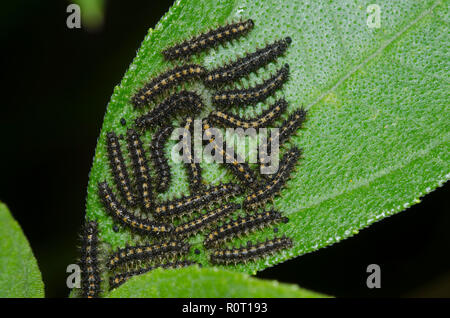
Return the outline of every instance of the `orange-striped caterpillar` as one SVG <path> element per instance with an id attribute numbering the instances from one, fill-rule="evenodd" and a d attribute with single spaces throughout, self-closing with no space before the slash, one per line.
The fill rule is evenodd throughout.
<path id="1" fill-rule="evenodd" d="M 172 269 L 180 268 L 189 266 L 197 264 L 197 263 L 190 261 L 178 261 L 155 265 L 137 269 L 138 270 L 128 270 L 124 272 L 118 274 L 110 278 L 110 288 L 116 288 L 125 282 L 129 279 L 134 276 L 143 274 L 157 268 Z"/>
<path id="2" fill-rule="evenodd" d="M 190 221 L 181 224 L 175 227 L 174 231 L 172 233 L 178 237 L 185 237 L 196 234 L 201 230 L 228 216 L 235 211 L 241 207 L 240 204 L 230 203 L 222 206 L 218 208 L 204 214 Z"/>
<path id="3" fill-rule="evenodd" d="M 98 193 L 101 200 L 104 206 L 111 216 L 125 226 L 135 231 L 140 233 L 159 236 L 160 235 L 165 235 L 173 230 L 173 226 L 169 224 L 160 223 L 147 219 L 141 218 L 131 213 L 122 206 L 117 200 L 114 194 L 111 189 L 106 182 L 98 182 Z"/>
<path id="4" fill-rule="evenodd" d="M 180 241 L 169 240 L 171 241 L 157 243 L 149 245 L 130 246 L 120 249 L 112 254 L 107 264 L 110 270 L 115 268 L 120 265 L 131 261 L 138 260 L 145 260 L 160 259 L 174 256 L 186 254 L 189 252 L 190 244 Z"/>
<path id="5" fill-rule="evenodd" d="M 106 139 L 107 149 L 110 166 L 112 170 L 114 176 L 114 180 L 117 187 L 123 199 L 124 199 L 128 206 L 133 207 L 136 205 L 135 197 L 132 192 L 131 183 L 122 153 L 119 142 L 118 138 L 114 132 L 108 132 Z"/>
<path id="6" fill-rule="evenodd" d="M 189 40 L 186 40 L 180 44 L 177 44 L 164 50 L 162 53 L 167 60 L 174 60 L 182 57 L 186 58 L 203 50 L 214 47 L 219 44 L 239 37 L 245 34 L 254 27 L 254 22 L 250 19 L 245 21 L 226 25 L 199 35 Z"/>
<path id="7" fill-rule="evenodd" d="M 157 173 L 156 190 L 159 192 L 164 192 L 168 189 L 170 182 L 171 175 L 170 170 L 167 159 L 164 153 L 164 147 L 167 141 L 173 130 L 173 126 L 166 126 L 168 127 L 163 127 L 154 134 L 151 144 L 151 156 L 155 168 Z"/>
<path id="8" fill-rule="evenodd" d="M 230 154 L 230 152 L 226 150 L 227 148 L 226 144 L 222 147 L 220 147 L 213 137 L 210 129 L 211 127 L 207 119 L 204 119 L 202 124 L 206 135 L 208 139 L 214 150 L 218 152 L 222 158 L 225 157 L 225 162 L 226 166 L 230 168 L 234 175 L 244 182 L 248 187 L 254 187 L 258 185 L 258 182 L 255 176 L 253 171 L 245 161 L 236 153 Z"/>
<path id="9" fill-rule="evenodd" d="M 290 138 L 302 125 L 306 118 L 306 111 L 302 107 L 301 109 L 294 111 L 283 123 L 280 128 L 278 135 L 279 140 L 278 141 L 279 145 L 283 144 L 286 140 Z M 264 150 L 264 147 L 260 147 L 259 151 L 259 155 L 261 166 L 265 166 L 267 164 L 266 159 L 268 159 L 268 155 L 267 153 L 271 147 L 272 141 L 272 137 L 269 137 L 267 141 L 267 146 Z"/>
<path id="10" fill-rule="evenodd" d="M 186 196 L 167 202 L 157 205 L 155 212 L 155 217 L 161 218 L 174 217 L 178 217 L 192 212 L 210 205 L 212 203 L 220 201 L 228 197 L 240 194 L 242 190 L 238 184 L 228 183 L 212 187 L 208 189 L 203 193 Z"/>
<path id="11" fill-rule="evenodd" d="M 192 114 L 198 113 L 200 111 L 204 108 L 204 104 L 201 98 L 197 93 L 184 90 L 171 95 L 146 114 L 137 118 L 135 121 L 136 126 L 142 129 L 144 129 L 158 125 L 169 121 L 170 117 L 175 113 L 188 111 Z"/>
<path id="12" fill-rule="evenodd" d="M 199 192 L 203 189 L 201 170 L 200 164 L 195 162 L 191 152 L 192 146 L 193 126 L 193 122 L 194 122 L 192 117 L 188 117 L 182 126 L 184 129 L 182 137 L 183 143 L 183 151 L 187 161 L 185 164 L 187 170 L 189 181 L 190 192 L 191 194 Z"/>
<path id="13" fill-rule="evenodd" d="M 81 260 L 82 282 L 82 295 L 86 298 L 95 298 L 99 296 L 101 279 L 99 271 L 98 250 L 98 227 L 96 222 L 91 221 L 85 223 L 83 234 Z"/>
<path id="14" fill-rule="evenodd" d="M 267 181 L 266 184 L 262 184 L 244 199 L 243 206 L 246 210 L 255 208 L 263 204 L 268 200 L 274 197 L 282 188 L 290 177 L 291 173 L 295 166 L 301 154 L 301 150 L 294 146 L 290 149 L 287 152 L 283 157 L 280 163 L 278 172 Z"/>
<path id="15" fill-rule="evenodd" d="M 250 214 L 243 217 L 241 216 L 235 220 L 231 220 L 215 229 L 209 233 L 204 241 L 205 247 L 209 248 L 222 242 L 229 240 L 234 237 L 243 235 L 256 230 L 261 229 L 271 224 L 282 222 L 287 223 L 289 218 L 283 217 L 280 211 L 270 210 L 259 213 Z"/>
<path id="16" fill-rule="evenodd" d="M 284 236 L 282 237 L 277 237 L 273 239 L 268 239 L 263 242 L 258 242 L 254 244 L 249 241 L 246 246 L 242 246 L 238 248 L 222 249 L 217 249 L 212 252 L 210 259 L 213 264 L 226 264 L 224 265 L 232 264 L 243 263 L 267 256 L 281 250 L 291 248 L 293 245 L 293 240 Z"/>
<path id="17" fill-rule="evenodd" d="M 153 208 L 153 201 L 151 187 L 151 181 L 149 171 L 148 164 L 142 142 L 137 132 L 133 129 L 127 129 L 127 139 L 128 149 L 132 160 L 135 178 L 136 178 L 136 186 L 139 197 L 139 200 L 142 208 L 146 213 L 150 213 Z"/>
<path id="18" fill-rule="evenodd" d="M 253 72 L 271 62 L 284 53 L 291 42 L 292 41 L 290 37 L 286 37 L 285 39 L 279 40 L 241 58 L 229 64 L 210 71 L 205 75 L 204 82 L 206 86 L 217 86 L 221 84 L 227 83 L 248 75 Z"/>
<path id="19" fill-rule="evenodd" d="M 162 93 L 162 92 L 189 80 L 199 78 L 203 76 L 205 72 L 205 70 L 202 66 L 194 64 L 188 64 L 179 66 L 167 71 L 153 79 L 140 90 L 138 92 L 132 99 L 133 103 L 135 107 L 140 107 L 154 101 L 155 97 Z"/>
<path id="20" fill-rule="evenodd" d="M 262 83 L 247 89 L 239 89 L 219 91 L 212 95 L 212 100 L 215 105 L 226 108 L 232 106 L 246 104 L 252 105 L 264 100 L 281 87 L 288 78 L 289 72 L 289 65 L 285 64 L 278 72 Z"/>
<path id="21" fill-rule="evenodd" d="M 208 118 L 212 122 L 221 125 L 225 127 L 244 128 L 244 129 L 253 128 L 257 129 L 269 125 L 273 122 L 278 119 L 280 115 L 284 112 L 287 106 L 287 102 L 283 99 L 280 99 L 272 105 L 258 117 L 249 119 L 243 119 L 238 116 L 228 113 L 220 111 L 212 111 Z"/>

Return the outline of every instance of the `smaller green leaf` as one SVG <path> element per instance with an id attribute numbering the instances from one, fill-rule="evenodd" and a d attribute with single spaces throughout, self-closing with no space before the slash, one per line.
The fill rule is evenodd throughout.
<path id="1" fill-rule="evenodd" d="M 308 290 L 302 289 L 295 285 L 280 283 L 276 281 L 263 280 L 254 278 L 246 274 L 214 268 L 201 268 L 197 266 L 190 266 L 190 267 L 179 269 L 156 269 L 148 273 L 138 276 L 132 277 L 129 281 L 104 296 L 108 298 L 278 298 L 316 298 L 329 297 Z"/>
<path id="2" fill-rule="evenodd" d="M 6 205 L 0 202 L 0 298 L 11 298 L 15 297 L 22 298 L 33 298 L 44 297 L 44 286 L 40 272 L 36 261 L 28 242 L 19 225 L 12 217 Z"/>
<path id="3" fill-rule="evenodd" d="M 99 29 L 103 25 L 105 12 L 105 0 L 74 0 L 73 2 L 79 5 L 81 10 L 81 19 L 83 26 L 90 30 L 95 30 Z"/>

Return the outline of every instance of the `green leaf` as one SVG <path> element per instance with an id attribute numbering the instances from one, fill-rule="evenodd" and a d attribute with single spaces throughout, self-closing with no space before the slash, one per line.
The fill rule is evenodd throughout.
<path id="1" fill-rule="evenodd" d="M 28 242 L 19 225 L 13 218 L 9 212 L 7 206 L 0 202 L 0 298 L 36 298 L 44 297 L 44 286 L 41 275 L 36 261 Z"/>
<path id="2" fill-rule="evenodd" d="M 275 297 L 290 298 L 318 298 L 329 297 L 317 293 L 302 289 L 294 285 L 286 284 L 282 284 L 275 281 L 256 279 L 245 274 L 214 268 L 200 268 L 196 266 L 192 266 L 185 268 L 168 270 L 158 269 L 142 275 L 138 277 L 134 277 L 121 286 L 104 296 L 110 298 L 219 298 L 271 298 Z"/>
<path id="3" fill-rule="evenodd" d="M 141 112 L 135 111 L 131 103 L 132 96 L 147 80 L 174 66 L 163 59 L 161 51 L 168 46 L 227 22 L 250 18 L 255 21 L 255 28 L 245 37 L 201 54 L 192 60 L 210 69 L 288 35 L 293 41 L 285 56 L 242 82 L 242 86 L 249 86 L 272 74 L 281 64 L 290 63 L 291 78 L 278 93 L 264 104 L 235 110 L 240 116 L 256 114 L 278 97 L 285 96 L 292 111 L 304 105 L 309 111 L 306 126 L 290 143 L 304 148 L 304 158 L 285 189 L 274 199 L 274 206 L 290 217 L 290 222 L 279 226 L 279 233 L 292 237 L 296 243 L 292 249 L 258 261 L 236 266 L 236 270 L 252 273 L 289 259 L 338 242 L 357 233 L 360 229 L 420 202 L 420 198 L 448 180 L 450 173 L 449 164 L 448 77 L 449 61 L 447 48 L 448 2 L 442 1 L 376 1 L 380 8 L 381 28 L 369 28 L 367 8 L 374 1 L 340 1 L 232 0 L 217 2 L 206 0 L 181 0 L 176 3 L 147 36 L 120 84 L 115 89 L 107 109 L 90 176 L 87 201 L 87 218 L 99 221 L 101 239 L 115 249 L 133 241 L 130 233 L 124 229 L 117 233 L 112 230 L 113 222 L 104 209 L 97 194 L 97 183 L 106 179 L 112 185 L 113 180 L 108 167 L 105 139 L 108 130 L 125 135 L 127 127 L 120 126 L 120 118 L 125 118 L 129 127 Z M 188 192 L 187 176 L 181 165 L 170 163 L 173 175 L 173 184 L 167 193 L 157 196 L 160 201 Z M 221 166 L 204 164 L 205 179 L 210 182 L 231 179 Z M 203 249 L 201 235 L 190 240 L 202 253 L 188 256 L 208 267 L 208 251 Z M 235 246 L 250 239 L 261 239 L 274 234 L 268 229 L 234 241 Z M 187 86 L 210 95 L 199 82 Z M 143 139 L 148 145 L 152 132 L 147 132 Z M 207 102 L 207 112 L 213 107 Z"/>
<path id="4" fill-rule="evenodd" d="M 105 0 L 73 0 L 74 3 L 80 6 L 81 16 L 81 21 L 84 27 L 90 30 L 98 30 L 102 25 L 104 21 Z"/>

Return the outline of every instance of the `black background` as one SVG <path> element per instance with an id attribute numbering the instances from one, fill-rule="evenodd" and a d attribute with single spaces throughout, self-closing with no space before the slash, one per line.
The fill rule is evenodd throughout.
<path id="1" fill-rule="evenodd" d="M 170 7 L 172 1 L 144 1 L 140 2 L 111 1 L 107 3 L 105 21 L 102 29 L 95 32 L 84 29 L 67 29 L 66 24 L 68 1 L 7 1 L 2 6 L 1 18 L 2 64 L 2 102 L 0 118 L 1 157 L 0 200 L 6 203 L 29 239 L 43 275 L 47 297 L 66 297 L 69 291 L 65 286 L 66 266 L 77 261 L 78 234 L 83 218 L 88 175 L 106 106 L 115 86 L 121 79 L 147 32 Z M 377 223 L 354 237 L 335 245 L 284 263 L 259 273 L 258 276 L 298 284 L 306 288 L 337 296 L 381 296 L 450 297 L 450 260 L 448 256 L 450 243 L 448 206 L 449 188 L 448 184 L 424 198 L 423 202 L 404 212 Z M 382 272 L 382 289 L 371 290 L 366 287 L 366 266 L 373 263 L 380 264 Z"/>

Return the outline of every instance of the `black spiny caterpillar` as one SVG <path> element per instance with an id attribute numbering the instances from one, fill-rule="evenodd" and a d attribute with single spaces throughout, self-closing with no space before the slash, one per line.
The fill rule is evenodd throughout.
<path id="1" fill-rule="evenodd" d="M 245 21 L 229 24 L 199 35 L 189 40 L 187 40 L 181 43 L 168 48 L 162 52 L 164 56 L 167 60 L 172 60 L 180 58 L 187 58 L 192 55 L 202 51 L 206 49 L 214 47 L 221 43 L 237 38 L 243 35 L 253 28 L 254 24 L 252 20 L 250 19 Z"/>
<path id="2" fill-rule="evenodd" d="M 222 219 L 225 218 L 235 211 L 240 208 L 240 204 L 232 203 L 221 206 L 218 208 L 204 214 L 190 221 L 181 224 L 175 227 L 173 234 L 178 237 L 185 237 L 196 234 L 204 228 L 208 227 Z"/>
<path id="3" fill-rule="evenodd" d="M 279 141 L 280 145 L 282 143 L 291 137 L 294 132 L 301 127 L 306 118 L 306 112 L 307 111 L 302 108 L 301 109 L 294 111 L 282 125 L 280 131 Z"/>
<path id="4" fill-rule="evenodd" d="M 99 296 L 101 279 L 99 271 L 98 248 L 98 228 L 97 223 L 93 221 L 85 222 L 85 224 L 83 231 L 83 237 L 81 254 L 82 294 L 84 298 L 95 298 Z"/>
<path id="5" fill-rule="evenodd" d="M 204 108 L 204 104 L 201 98 L 197 93 L 184 90 L 171 95 L 146 114 L 137 118 L 135 121 L 136 126 L 142 129 L 144 129 L 168 122 L 171 118 L 172 114 L 180 112 L 186 112 L 188 111 L 192 114 L 196 114 Z"/>
<path id="6" fill-rule="evenodd" d="M 204 247 L 210 250 L 210 261 L 215 264 L 232 265 L 257 259 L 293 246 L 292 240 L 284 236 L 233 248 L 223 247 L 230 239 L 289 220 L 281 212 L 273 210 L 249 212 L 235 218 L 237 209 L 254 210 L 262 206 L 279 192 L 289 178 L 300 156 L 300 151 L 297 147 L 290 148 L 282 159 L 277 173 L 264 179 L 236 154 L 229 152 L 225 144 L 222 149 L 209 129 L 211 123 L 227 128 L 266 128 L 282 117 L 289 105 L 283 98 L 277 101 L 255 118 L 243 118 L 218 109 L 206 114 L 204 98 L 212 96 L 211 103 L 217 107 L 245 106 L 264 101 L 282 87 L 289 77 L 289 65 L 285 64 L 269 78 L 252 87 L 245 89 L 224 89 L 210 92 L 223 84 L 230 84 L 271 63 L 286 52 L 291 42 L 289 37 L 271 43 L 229 63 L 210 70 L 201 65 L 183 63 L 192 55 L 239 37 L 250 31 L 254 25 L 252 19 L 223 26 L 166 49 L 162 54 L 169 60 L 184 58 L 178 65 L 152 79 L 131 98 L 137 116 L 128 128 L 126 136 L 128 154 L 123 154 L 119 141 L 123 136 L 118 137 L 113 131 L 106 134 L 106 145 L 112 179 L 116 187 L 115 191 L 104 181 L 98 183 L 98 196 L 106 211 L 116 223 L 112 227 L 117 233 L 117 223 L 123 224 L 123 230 L 133 232 L 134 246 L 127 246 L 114 251 L 105 264 L 110 272 L 110 287 L 115 288 L 133 276 L 147 272 L 157 267 L 176 268 L 193 264 L 189 257 L 191 237 L 203 233 L 204 229 L 215 226 L 203 240 Z M 189 178 L 190 195 L 177 194 L 177 198 L 167 201 L 158 200 L 165 195 L 153 195 L 152 190 L 167 192 L 171 179 L 171 168 L 164 150 L 174 122 L 184 122 L 181 126 L 186 129 L 183 137 L 193 132 L 193 123 L 200 113 L 203 118 L 201 130 L 205 133 L 202 137 L 212 144 L 214 152 L 226 160 L 225 164 L 237 178 L 239 182 L 205 186 L 199 163 L 194 162 L 192 139 L 184 138 L 184 153 L 190 161 L 186 166 Z M 280 128 L 279 135 L 280 144 L 287 140 L 303 123 L 306 112 L 302 109 L 293 112 Z M 98 295 L 100 287 L 100 275 L 87 275 L 89 284 L 83 281 L 84 295 L 94 297 Z M 199 79 L 201 91 L 180 90 L 185 82 Z M 96 237 L 86 240 L 94 248 L 83 246 L 86 251 L 97 252 Z M 232 197 L 245 193 L 242 204 L 233 202 Z M 84 251 L 82 257 L 85 264 L 93 261 L 90 256 Z M 84 272 L 98 272 L 98 267 L 88 267 Z M 133 170 L 127 173 L 127 160 L 130 159 Z M 153 106 L 147 113 L 141 113 L 143 106 Z M 149 166 L 146 153 L 148 149 L 153 164 Z M 127 126 L 127 119 L 121 118 L 120 125 Z M 273 141 L 269 137 L 267 153 Z M 147 133 L 152 135 L 149 145 Z M 156 176 L 155 181 L 151 178 L 153 171 Z M 188 216 L 195 211 L 194 217 Z"/>
<path id="7" fill-rule="evenodd" d="M 278 72 L 262 83 L 247 89 L 239 89 L 218 91 L 212 96 L 212 100 L 215 105 L 225 108 L 237 105 L 243 105 L 247 104 L 252 105 L 264 100 L 271 95 L 283 85 L 288 78 L 289 72 L 289 65 L 285 64 Z"/>
<path id="8" fill-rule="evenodd" d="M 204 82 L 206 86 L 215 86 L 237 80 L 242 77 L 246 76 L 267 64 L 275 60 L 276 58 L 284 53 L 291 42 L 291 38 L 287 37 L 286 39 L 280 40 L 268 45 L 229 64 L 212 70 L 205 75 Z"/>
<path id="9" fill-rule="evenodd" d="M 240 236 L 265 227 L 271 224 L 282 222 L 287 223 L 289 218 L 283 217 L 280 211 L 270 210 L 259 213 L 249 214 L 243 217 L 241 216 L 235 220 L 231 220 L 224 224 L 214 229 L 209 233 L 204 241 L 205 247 L 209 248 L 223 242 L 231 239 L 236 236 Z"/>
<path id="10" fill-rule="evenodd" d="M 116 288 L 125 282 L 129 279 L 134 276 L 143 274 L 157 268 L 172 269 L 180 268 L 189 266 L 197 264 L 197 263 L 190 261 L 184 260 L 186 261 L 178 261 L 159 264 L 145 267 L 134 270 L 127 270 L 114 276 L 110 278 L 110 289 Z"/>
<path id="11" fill-rule="evenodd" d="M 255 129 L 267 127 L 272 123 L 279 118 L 280 115 L 284 112 L 287 107 L 287 103 L 284 99 L 280 99 L 272 105 L 259 116 L 255 118 L 248 119 L 244 119 L 230 113 L 219 111 L 212 111 L 208 118 L 212 123 L 218 124 L 224 127 L 242 128 L 246 129 L 251 128 L 255 128 Z"/>
<path id="12" fill-rule="evenodd" d="M 306 111 L 302 107 L 301 109 L 294 111 L 283 123 L 280 128 L 278 132 L 278 142 L 280 146 L 287 140 L 300 128 L 301 128 L 306 118 Z M 265 159 L 268 159 L 268 152 L 271 148 L 272 142 L 273 142 L 272 137 L 269 137 L 267 141 L 267 148 L 260 147 L 259 152 L 260 150 L 259 159 L 260 157 L 261 166 L 267 165 Z"/>
<path id="13" fill-rule="evenodd" d="M 256 187 L 258 184 L 258 182 L 254 172 L 244 160 L 236 153 L 231 154 L 227 149 L 226 143 L 221 148 L 212 135 L 211 128 L 210 124 L 208 123 L 208 119 L 204 119 L 202 123 L 203 127 L 205 136 L 208 138 L 209 142 L 213 147 L 216 152 L 218 152 L 224 161 L 225 165 L 248 187 Z"/>
<path id="14" fill-rule="evenodd" d="M 189 196 L 184 196 L 175 200 L 163 203 L 158 205 L 155 210 L 155 217 L 159 218 L 178 217 L 188 214 L 205 207 L 215 202 L 219 202 L 226 199 L 228 197 L 237 195 L 242 192 L 242 188 L 238 184 L 229 183 L 218 185 L 205 190 L 205 192 L 201 194 L 196 194 Z"/>
<path id="15" fill-rule="evenodd" d="M 153 208 L 153 197 L 151 187 L 151 181 L 149 171 L 148 163 L 141 139 L 137 132 L 133 129 L 128 129 L 127 134 L 127 138 L 128 148 L 132 161 L 134 170 L 134 174 L 136 178 L 136 185 L 137 191 L 139 195 L 139 201 L 143 210 L 147 213 L 151 212 Z"/>
<path id="16" fill-rule="evenodd" d="M 111 216 L 125 226 L 136 232 L 151 235 L 164 235 L 173 230 L 173 226 L 169 224 L 161 223 L 137 216 L 125 209 L 116 198 L 111 189 L 106 182 L 100 182 L 98 185 L 98 194 L 104 206 Z"/>
<path id="17" fill-rule="evenodd" d="M 297 162 L 301 154 L 301 150 L 294 146 L 285 154 L 279 164 L 279 168 L 277 173 L 268 180 L 266 184 L 261 185 L 248 195 L 245 197 L 243 204 L 244 209 L 251 210 L 263 204 L 268 200 L 272 198 L 279 193 L 291 175 L 292 170 L 294 169 Z"/>
<path id="18" fill-rule="evenodd" d="M 156 188 L 157 192 L 165 192 L 169 188 L 171 175 L 168 160 L 165 155 L 164 150 L 165 145 L 173 130 L 173 126 L 168 126 L 160 128 L 154 135 L 151 144 L 151 157 L 155 168 L 157 173 Z"/>
<path id="19" fill-rule="evenodd" d="M 124 248 L 120 249 L 112 254 L 109 259 L 107 265 L 109 269 L 113 269 L 120 265 L 131 261 L 140 260 L 159 260 L 170 257 L 187 254 L 189 251 L 190 246 L 188 243 L 180 241 L 170 240 L 170 241 L 152 244 L 148 245 L 128 246 Z"/>
<path id="20" fill-rule="evenodd" d="M 190 193 L 193 194 L 198 192 L 203 189 L 202 177 L 201 172 L 202 172 L 200 164 L 194 161 L 194 156 L 192 155 L 193 145 L 192 139 L 193 133 L 193 128 L 194 120 L 192 117 L 188 117 L 182 126 L 184 129 L 182 137 L 183 143 L 183 151 L 187 161 L 185 164 L 187 170 L 189 181 Z"/>
<path id="21" fill-rule="evenodd" d="M 242 246 L 238 248 L 222 249 L 217 249 L 212 252 L 210 259 L 212 263 L 217 264 L 232 264 L 243 263 L 267 256 L 283 249 L 287 249 L 292 247 L 293 245 L 292 239 L 283 236 L 279 238 L 269 239 L 263 242 L 251 243 L 250 241 L 246 246 Z"/>
<path id="22" fill-rule="evenodd" d="M 136 107 L 140 107 L 148 104 L 154 100 L 156 96 L 169 89 L 189 80 L 199 78 L 203 76 L 205 72 L 205 70 L 202 66 L 194 64 L 190 64 L 186 65 L 178 66 L 158 76 L 152 80 L 141 89 L 133 98 L 133 103 Z"/>
<path id="23" fill-rule="evenodd" d="M 136 206 L 136 199 L 132 191 L 130 179 L 122 153 L 120 146 L 119 140 L 117 136 L 114 132 L 108 132 L 106 137 L 107 149 L 110 167 L 113 173 L 115 183 L 123 199 L 124 199 L 128 206 L 132 207 Z"/>

